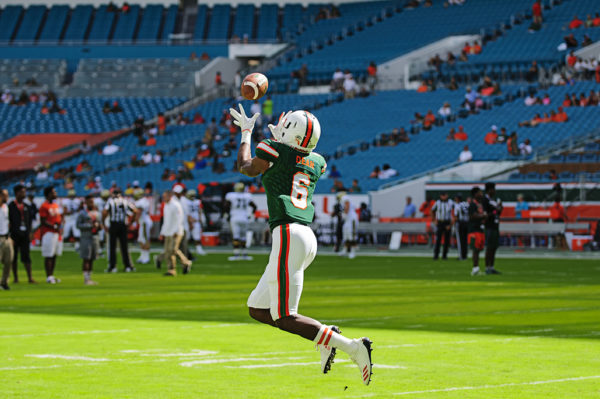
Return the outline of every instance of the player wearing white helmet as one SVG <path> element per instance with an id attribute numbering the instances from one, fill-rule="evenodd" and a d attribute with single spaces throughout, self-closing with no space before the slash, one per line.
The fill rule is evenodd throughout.
<path id="1" fill-rule="evenodd" d="M 150 258 L 151 231 L 153 223 L 150 214 L 150 207 L 151 205 L 149 197 L 140 187 L 134 191 L 133 196 L 135 200 L 135 206 L 137 210 L 136 215 L 136 221 L 138 225 L 138 238 L 137 240 L 140 245 L 141 253 L 136 262 L 142 264 L 150 264 Z"/>
<path id="2" fill-rule="evenodd" d="M 316 255 L 317 241 L 310 227 L 314 217 L 312 198 L 316 183 L 326 170 L 326 162 L 322 156 L 314 152 L 321 133 L 321 127 L 316 117 L 306 111 L 289 112 L 281 117 L 277 126 L 268 125 L 275 140 L 263 140 L 256 147 L 256 156 L 252 157 L 250 144 L 255 121 L 259 115 L 248 118 L 241 104 L 240 111 L 229 109 L 235 124 L 241 128 L 242 136 L 237 159 L 237 164 L 241 173 L 251 177 L 262 175 L 262 183 L 266 191 L 270 227 L 273 239 L 271 254 L 264 273 L 248 300 L 249 314 L 256 320 L 313 341 L 321 352 L 321 371 L 326 374 L 330 369 L 337 349 L 345 351 L 358 366 L 363 384 L 369 384 L 372 375 L 371 352 L 371 341 L 367 338 L 349 339 L 341 335 L 339 328 L 325 325 L 314 319 L 298 314 L 298 307 L 303 285 L 305 269 L 311 264 Z"/>
<path id="3" fill-rule="evenodd" d="M 344 192 L 341 192 L 337 195 L 341 196 L 340 201 L 342 208 L 344 222 L 342 228 L 343 243 L 347 253 L 341 252 L 342 255 L 347 255 L 349 259 L 354 259 L 356 256 L 357 234 L 358 226 L 359 218 L 358 220 L 357 208 L 348 195 Z"/>
<path id="4" fill-rule="evenodd" d="M 62 206 L 64 221 L 65 221 L 63 233 L 63 240 L 66 241 L 72 238 L 75 240 L 75 249 L 78 249 L 79 245 L 80 232 L 76 225 L 77 217 L 82 204 L 80 199 L 76 197 L 76 191 L 72 189 L 68 191 L 68 197 L 61 200 L 60 202 Z"/>
<path id="5" fill-rule="evenodd" d="M 186 196 L 189 200 L 188 204 L 189 208 L 188 216 L 190 225 L 191 235 L 192 238 L 196 244 L 196 251 L 198 255 L 206 255 L 201 243 L 202 233 L 202 220 L 204 217 L 201 200 L 197 197 L 197 193 L 194 189 L 187 190 Z"/>
<path id="6" fill-rule="evenodd" d="M 229 260 L 251 260 L 252 258 L 246 254 L 247 235 L 249 228 L 249 221 L 251 217 L 250 212 L 255 213 L 257 208 L 252 199 L 252 194 L 245 192 L 245 183 L 239 182 L 234 185 L 234 191 L 227 193 L 225 197 L 225 213 L 229 215 L 229 219 L 231 230 L 233 245 L 233 256 L 229 257 Z"/>
<path id="7" fill-rule="evenodd" d="M 180 202 L 184 214 L 183 223 L 183 227 L 184 231 L 183 236 L 181 240 L 180 247 L 181 252 L 189 259 L 194 259 L 189 251 L 188 245 L 191 233 L 189 214 L 190 210 L 190 201 L 185 195 L 185 191 L 184 186 L 180 184 L 176 184 L 173 189 L 177 200 Z"/>

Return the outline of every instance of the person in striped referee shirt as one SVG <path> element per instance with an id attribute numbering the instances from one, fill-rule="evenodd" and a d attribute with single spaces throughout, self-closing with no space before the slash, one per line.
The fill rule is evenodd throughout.
<path id="1" fill-rule="evenodd" d="M 110 227 L 108 228 L 109 236 L 109 265 L 106 272 L 113 273 L 117 272 L 116 263 L 116 250 L 117 240 L 119 241 L 122 258 L 125 268 L 125 272 L 132 272 L 136 270 L 133 268 L 128 248 L 128 240 L 127 236 L 128 226 L 133 216 L 137 211 L 134 205 L 122 196 L 121 190 L 117 188 L 113 192 L 113 196 L 109 198 L 104 207 L 102 214 L 102 220 L 106 220 L 108 215 L 110 222 Z"/>
<path id="2" fill-rule="evenodd" d="M 432 259 L 437 260 L 439 257 L 442 236 L 444 240 L 444 246 L 442 255 L 442 259 L 447 259 L 450 241 L 451 230 L 455 220 L 454 211 L 454 202 L 450 200 L 447 192 L 443 192 L 433 206 L 431 211 L 432 217 L 432 221 L 436 226 L 436 240 L 434 248 L 434 255 Z"/>

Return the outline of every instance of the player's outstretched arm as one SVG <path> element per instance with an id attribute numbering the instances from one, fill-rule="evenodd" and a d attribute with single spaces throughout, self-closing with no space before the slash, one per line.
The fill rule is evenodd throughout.
<path id="1" fill-rule="evenodd" d="M 239 105 L 240 112 L 230 107 L 230 113 L 234 120 L 233 123 L 241 128 L 241 142 L 237 158 L 238 170 L 243 174 L 250 177 L 254 177 L 265 172 L 269 168 L 269 163 L 266 161 L 256 157 L 252 158 L 250 146 L 251 138 L 255 122 L 259 115 L 258 113 L 254 114 L 250 119 L 246 115 L 243 107 L 240 103 Z"/>

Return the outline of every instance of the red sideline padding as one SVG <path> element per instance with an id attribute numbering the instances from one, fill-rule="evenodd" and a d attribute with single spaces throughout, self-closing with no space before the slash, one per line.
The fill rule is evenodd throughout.
<path id="1" fill-rule="evenodd" d="M 37 134 L 21 134 L 0 144 L 0 172 L 4 172 L 12 170 L 23 170 L 32 169 L 36 164 L 41 163 L 43 164 L 56 162 L 72 155 L 79 151 L 77 147 L 82 141 L 86 140 L 92 146 L 123 133 L 127 130 L 116 131 L 98 134 L 51 133 Z M 69 147 L 74 147 L 64 151 L 59 151 Z"/>

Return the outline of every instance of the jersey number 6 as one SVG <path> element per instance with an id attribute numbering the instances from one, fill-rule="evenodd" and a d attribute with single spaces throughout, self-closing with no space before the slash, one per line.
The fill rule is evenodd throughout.
<path id="1" fill-rule="evenodd" d="M 310 177 L 306 174 L 301 172 L 297 172 L 293 178 L 291 196 L 291 202 L 295 207 L 303 210 L 307 208 L 308 195 L 310 182 Z"/>

